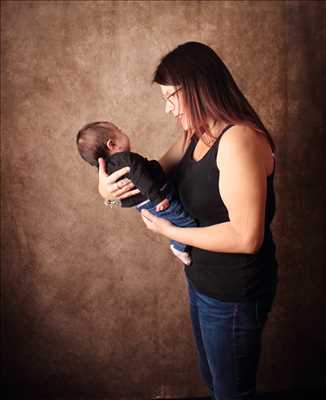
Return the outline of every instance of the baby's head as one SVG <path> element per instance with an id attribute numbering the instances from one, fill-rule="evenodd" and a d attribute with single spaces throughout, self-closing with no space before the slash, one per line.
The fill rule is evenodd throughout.
<path id="1" fill-rule="evenodd" d="M 103 122 L 95 122 L 87 124 L 78 132 L 76 141 L 79 153 L 83 159 L 92 165 L 98 167 L 98 158 L 100 157 L 105 158 L 119 152 L 130 151 L 130 144 L 128 136 L 122 132 L 119 128 L 110 122 L 105 121 Z"/>

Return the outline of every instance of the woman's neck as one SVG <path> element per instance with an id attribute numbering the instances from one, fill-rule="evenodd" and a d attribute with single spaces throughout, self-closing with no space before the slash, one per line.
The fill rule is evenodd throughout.
<path id="1" fill-rule="evenodd" d="M 216 121 L 210 120 L 208 124 L 210 133 L 205 132 L 202 136 L 203 141 L 206 145 L 211 146 L 216 140 L 220 135 L 223 130 L 228 124 L 223 121 Z"/>

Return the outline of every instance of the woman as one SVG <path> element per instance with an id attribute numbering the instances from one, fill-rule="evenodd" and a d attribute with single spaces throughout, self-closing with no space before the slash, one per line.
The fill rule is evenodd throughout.
<path id="1" fill-rule="evenodd" d="M 266 128 L 237 86 L 225 65 L 212 49 L 201 43 L 189 42 L 181 45 L 163 57 L 155 72 L 153 81 L 159 84 L 165 103 L 165 113 L 171 113 L 182 126 L 184 132 L 160 160 L 161 165 L 174 181 L 184 208 L 198 221 L 198 227 L 180 228 L 146 211 L 142 213 L 143 221 L 150 230 L 186 244 L 192 246 L 192 264 L 185 267 L 189 293 L 191 318 L 198 351 L 201 372 L 213 399 L 251 399 L 255 398 L 256 380 L 262 331 L 275 295 L 277 276 L 277 264 L 275 256 L 275 247 L 270 227 L 275 211 L 275 200 L 273 188 L 274 162 L 274 143 Z M 127 172 L 124 168 L 109 176 L 105 173 L 103 161 L 100 159 L 99 192 L 110 203 L 139 192 L 127 178 L 116 181 Z"/>

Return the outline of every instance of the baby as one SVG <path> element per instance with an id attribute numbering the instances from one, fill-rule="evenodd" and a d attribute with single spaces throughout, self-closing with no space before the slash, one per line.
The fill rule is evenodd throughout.
<path id="1" fill-rule="evenodd" d="M 168 182 L 164 172 L 158 161 L 154 160 L 148 160 L 140 155 L 130 151 L 130 144 L 128 136 L 117 127 L 110 122 L 94 122 L 84 126 L 77 134 L 77 145 L 79 153 L 83 159 L 93 166 L 99 167 L 98 162 L 98 158 L 103 158 L 106 164 L 108 173 L 110 174 L 124 167 L 129 166 L 131 170 L 127 176 L 140 191 L 140 193 L 125 199 L 121 199 L 121 207 L 136 207 L 137 210 L 146 209 L 157 216 L 165 218 L 175 225 L 182 227 L 193 227 L 197 225 L 190 215 L 185 212 L 182 205 L 177 196 L 172 184 Z M 169 242 L 172 251 L 184 264 L 188 265 L 192 262 L 189 253 L 189 246 L 173 240 Z"/>

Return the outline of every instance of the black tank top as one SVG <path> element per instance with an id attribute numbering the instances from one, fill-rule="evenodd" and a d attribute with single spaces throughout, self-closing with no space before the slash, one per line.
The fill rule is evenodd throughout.
<path id="1" fill-rule="evenodd" d="M 258 252 L 254 254 L 212 252 L 194 247 L 191 248 L 192 264 L 185 267 L 186 274 L 198 291 L 222 301 L 235 302 L 249 301 L 269 293 L 275 289 L 277 278 L 277 263 L 275 255 L 275 246 L 270 228 L 270 225 L 275 213 L 275 197 L 273 187 L 274 166 L 273 172 L 267 179 L 267 190 L 265 220 L 265 231 L 263 244 Z M 219 188 L 219 171 L 216 163 L 216 159 L 220 140 L 223 134 L 233 125 L 228 125 L 209 150 L 200 161 L 193 160 L 193 152 L 198 140 L 194 134 L 186 151 L 175 172 L 174 181 L 185 210 L 195 219 L 199 227 L 204 227 L 229 221 L 228 211 L 220 195 Z"/>

